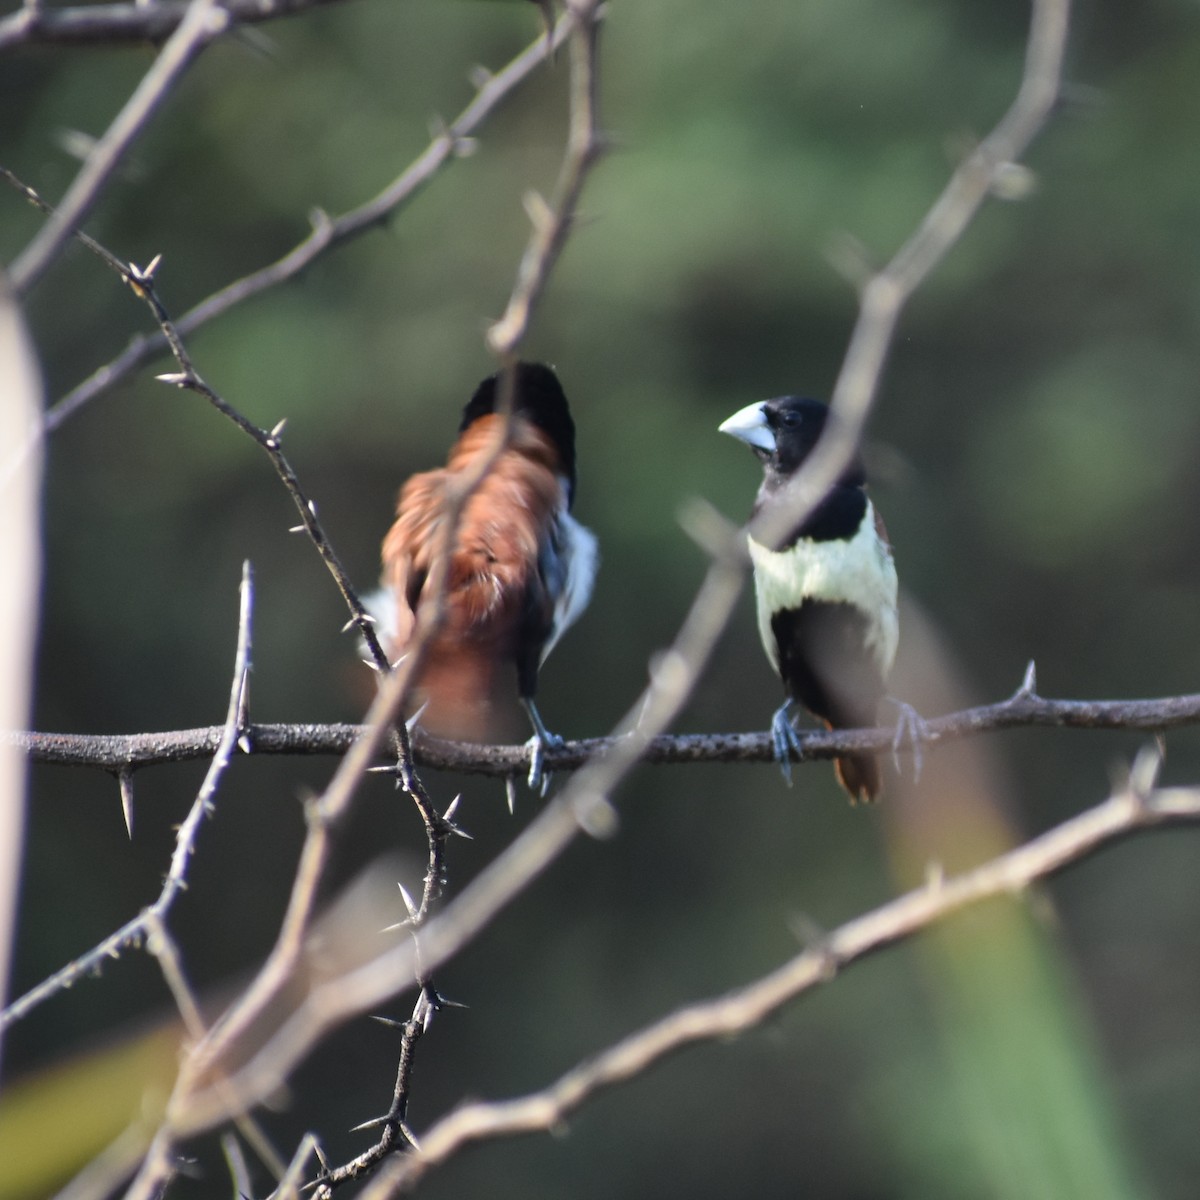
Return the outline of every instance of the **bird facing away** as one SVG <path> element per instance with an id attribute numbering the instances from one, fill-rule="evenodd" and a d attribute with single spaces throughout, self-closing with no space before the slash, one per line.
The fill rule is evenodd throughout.
<path id="1" fill-rule="evenodd" d="M 546 730 L 534 703 L 539 668 L 566 628 L 577 619 L 589 601 L 598 561 L 596 538 L 570 515 L 576 483 L 575 430 L 564 393 L 554 372 L 543 364 L 519 363 L 511 376 L 512 423 L 509 440 L 463 508 L 447 567 L 444 622 L 429 646 L 416 683 L 414 706 L 423 705 L 416 721 L 435 736 L 477 741 L 488 740 L 508 730 L 514 693 L 533 724 L 530 784 L 539 787 L 544 749 L 562 742 Z M 383 644 L 393 662 L 406 655 L 444 533 L 449 493 L 493 451 L 506 419 L 497 409 L 508 384 L 501 372 L 482 381 L 466 407 L 445 467 L 412 476 L 400 492 L 397 515 L 382 546 L 384 610 L 379 614 Z"/>
<path id="2" fill-rule="evenodd" d="M 790 720 L 790 707 L 796 701 L 831 729 L 873 726 L 898 645 L 897 576 L 885 528 L 866 492 L 866 477 L 856 458 L 812 512 L 790 532 L 777 551 L 749 539 L 760 635 L 767 655 L 781 676 L 788 698 L 774 715 L 771 727 L 775 754 L 790 784 L 789 751 L 802 758 L 801 742 Z M 793 395 L 751 404 L 732 415 L 718 429 L 748 444 L 764 465 L 764 476 L 753 511 L 755 515 L 773 503 L 816 445 L 831 415 L 827 405 Z M 875 800 L 880 792 L 879 764 L 872 754 L 854 754 L 835 759 L 837 778 L 853 802 Z"/>

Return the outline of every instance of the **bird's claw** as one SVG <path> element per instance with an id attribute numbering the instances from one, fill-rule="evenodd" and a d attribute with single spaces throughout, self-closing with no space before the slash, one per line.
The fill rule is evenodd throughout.
<path id="1" fill-rule="evenodd" d="M 795 753 L 797 759 L 803 759 L 804 755 L 801 739 L 791 722 L 790 717 L 791 701 L 783 705 L 774 713 L 771 724 L 771 734 L 774 758 L 779 765 L 786 784 L 790 787 L 792 783 L 791 764 L 791 753 Z"/>
<path id="2" fill-rule="evenodd" d="M 900 755 L 906 744 L 912 757 L 914 783 L 919 781 L 923 765 L 923 744 L 930 739 L 929 725 L 913 706 L 890 695 L 887 700 L 898 708 L 898 717 L 892 745 L 893 762 L 898 772 L 900 771 Z"/>
<path id="3" fill-rule="evenodd" d="M 552 772 L 546 772 L 544 768 L 545 753 L 547 749 L 558 749 L 566 744 L 561 736 L 543 730 L 533 734 L 525 744 L 530 752 L 530 766 L 528 776 L 528 787 L 544 797 L 548 790 L 552 777 Z"/>
<path id="4" fill-rule="evenodd" d="M 530 766 L 528 778 L 529 787 L 544 797 L 550 783 L 551 775 L 544 772 L 544 759 L 546 750 L 555 750 L 564 746 L 565 742 L 562 737 L 552 733 L 547 729 L 532 699 L 523 696 L 521 702 L 526 711 L 534 731 L 532 736 L 525 744 L 530 752 Z"/>

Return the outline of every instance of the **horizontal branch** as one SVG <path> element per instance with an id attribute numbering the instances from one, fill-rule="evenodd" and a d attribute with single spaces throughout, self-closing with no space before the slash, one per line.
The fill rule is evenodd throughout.
<path id="1" fill-rule="evenodd" d="M 29 2 L 0 20 L 0 53 L 20 44 L 37 43 L 93 45 L 138 42 L 161 42 L 171 35 L 181 22 L 188 8 L 188 0 L 153 0 L 149 3 L 133 2 L 55 8 Z M 222 6 L 232 24 L 261 23 L 341 1 L 337 0 L 224 0 Z"/>
<path id="2" fill-rule="evenodd" d="M 928 719 L 923 744 L 930 745 L 986 732 L 1023 727 L 1048 726 L 1077 729 L 1162 731 L 1173 727 L 1200 724 L 1200 693 L 1156 699 L 1098 701 L 1047 699 L 1023 688 L 1006 700 Z M 113 771 L 211 757 L 220 741 L 221 726 L 178 731 L 127 735 L 99 735 L 23 732 L 4 734 L 4 739 L 22 748 L 33 762 L 98 767 Z M 642 760 L 650 764 L 772 761 L 772 743 L 768 732 L 661 735 L 649 740 Z M 245 753 L 296 756 L 343 755 L 367 729 L 353 724 L 249 724 L 245 730 Z M 419 766 L 493 776 L 508 776 L 528 769 L 529 747 L 522 745 L 479 745 L 441 741 L 415 731 L 414 756 Z M 805 732 L 801 735 L 805 759 L 823 760 L 859 750 L 890 751 L 896 732 L 890 728 Z M 546 766 L 554 771 L 570 771 L 613 748 L 619 739 L 604 737 L 574 740 L 546 752 Z"/>
<path id="3" fill-rule="evenodd" d="M 1142 793 L 1137 784 L 1143 764 L 1135 766 L 1130 788 L 990 862 L 952 878 L 932 876 L 928 884 L 844 924 L 764 977 L 719 997 L 681 1008 L 577 1065 L 541 1091 L 504 1101 L 466 1103 L 419 1134 L 419 1148 L 392 1160 L 364 1195 L 364 1200 L 380 1200 L 406 1190 L 469 1143 L 553 1130 L 594 1095 L 640 1075 L 664 1058 L 694 1044 L 726 1039 L 755 1027 L 791 1001 L 833 979 L 848 966 L 916 934 L 967 907 L 993 897 L 1014 895 L 1111 844 L 1148 828 L 1200 821 L 1200 790 L 1170 789 Z"/>

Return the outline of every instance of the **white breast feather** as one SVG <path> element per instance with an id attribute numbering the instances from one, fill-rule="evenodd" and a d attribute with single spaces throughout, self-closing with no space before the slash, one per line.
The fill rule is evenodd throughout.
<path id="1" fill-rule="evenodd" d="M 553 628 L 542 650 L 541 661 L 545 660 L 565 630 L 578 619 L 590 600 L 599 559 L 597 539 L 593 533 L 582 525 L 568 512 L 562 511 L 557 518 L 555 531 L 552 541 L 552 553 L 557 560 L 554 571 L 561 581 L 561 588 L 554 602 Z"/>
<path id="2" fill-rule="evenodd" d="M 382 586 L 359 597 L 369 617 L 374 618 L 375 631 L 385 650 L 394 643 L 396 632 L 396 599 L 394 591 L 390 587 Z M 359 650 L 363 657 L 370 657 L 365 641 L 360 641 Z"/>
<path id="3" fill-rule="evenodd" d="M 771 625 L 771 613 L 798 607 L 806 600 L 850 603 L 874 619 L 867 633 L 867 645 L 885 677 L 894 662 L 898 643 L 897 576 L 890 548 L 876 533 L 874 508 L 868 500 L 866 512 L 854 539 L 817 541 L 800 537 L 794 546 L 775 552 L 750 539 L 749 548 L 754 570 L 759 630 L 765 650 L 778 671 L 778 653 Z"/>

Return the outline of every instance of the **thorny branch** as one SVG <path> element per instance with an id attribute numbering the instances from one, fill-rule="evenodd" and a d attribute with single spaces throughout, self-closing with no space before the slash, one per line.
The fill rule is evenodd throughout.
<path id="1" fill-rule="evenodd" d="M 1071 700 L 1040 697 L 1027 682 L 1005 700 L 927 719 L 924 732 L 927 746 L 993 731 L 1030 727 L 1157 732 L 1200 723 L 1200 694 L 1137 700 Z M 222 727 L 129 735 L 18 733 L 1 735 L 22 748 L 33 762 L 130 771 L 140 768 L 206 757 L 213 752 Z M 773 748 L 767 732 L 660 735 L 648 740 L 641 761 L 659 765 L 719 762 L 773 762 Z M 414 758 L 418 766 L 505 778 L 528 768 L 529 750 L 526 745 L 479 745 L 442 741 L 416 731 L 413 742 Z M 364 734 L 364 725 L 249 724 L 246 730 L 251 755 L 342 755 Z M 850 751 L 891 749 L 895 731 L 883 727 L 872 730 L 811 730 L 802 734 L 804 762 L 830 759 Z M 571 771 L 613 748 L 613 737 L 574 740 L 546 751 L 546 765 L 556 773 Z"/>
<path id="2" fill-rule="evenodd" d="M 367 766 L 377 756 L 385 739 L 397 735 L 401 742 L 400 773 L 407 790 L 413 793 L 430 833 L 430 866 L 421 905 L 410 905 L 413 928 L 422 922 L 442 885 L 441 844 L 454 827 L 436 813 L 415 776 L 402 725 L 393 735 L 393 717 L 403 704 L 441 614 L 447 553 L 463 504 L 491 466 L 490 461 L 482 463 L 477 478 L 466 482 L 445 524 L 446 547 L 435 564 L 427 590 L 438 600 L 422 606 L 414 639 L 402 664 L 390 672 L 378 642 L 316 521 L 313 505 L 305 500 L 279 446 L 279 426 L 269 434 L 256 428 L 202 380 L 153 289 L 157 260 L 145 269 L 130 267 L 122 275 L 150 305 L 181 370 L 161 379 L 200 394 L 266 449 L 302 514 L 302 521 L 345 593 L 384 678 L 369 714 L 365 732 L 341 762 L 325 794 L 309 807 L 309 830 L 276 946 L 248 990 L 184 1059 L 167 1114 L 131 1187 L 130 1196 L 154 1195 L 171 1173 L 172 1148 L 181 1132 L 194 1126 L 191 1111 L 196 1090 L 215 1096 L 226 1116 L 236 1116 L 247 1107 L 222 1075 L 226 1058 L 290 977 L 302 955 L 304 939 L 311 923 L 318 887 L 329 858 L 331 839 Z M 591 155 L 578 159 L 578 131 L 593 120 L 595 3 L 574 7 L 578 36 L 588 47 L 586 55 L 572 55 L 573 78 L 586 71 L 587 88 L 573 88 L 571 135 L 564 178 L 571 180 L 550 223 L 563 231 L 539 242 L 546 229 L 535 220 L 534 251 L 527 257 L 516 292 L 527 316 L 547 279 L 548 267 L 562 245 Z M 381 1160 L 402 1134 L 412 1049 L 437 1002 L 436 992 L 423 983 L 417 1006 L 405 1030 L 395 1095 L 377 1150 L 339 1170 L 341 1178 L 352 1178 Z M 515 355 L 524 325 L 504 346 L 506 355 Z M 585 93 L 590 105 L 581 120 L 574 104 Z M 415 965 L 420 958 L 415 941 L 409 944 Z M 498 454 L 506 443 L 503 437 L 494 450 Z M 339 1181 L 338 1173 L 326 1172 L 328 1179 Z M 428 979 L 416 965 L 416 978 Z"/>
<path id="3" fill-rule="evenodd" d="M 574 15 L 569 11 L 556 23 L 549 42 L 540 37 L 496 74 L 481 73 L 474 98 L 452 122 L 438 129 L 427 148 L 390 184 L 375 197 L 335 218 L 317 209 L 311 216 L 311 233 L 278 260 L 228 284 L 180 316 L 175 323 L 176 332 L 183 338 L 245 301 L 297 277 L 322 255 L 383 224 L 422 191 L 445 164 L 470 153 L 473 135 L 504 100 L 567 38 L 574 25 Z M 47 410 L 38 437 L 51 433 L 85 405 L 130 376 L 140 366 L 170 347 L 165 336 L 160 332 L 137 334 L 119 356 L 96 370 Z"/>
<path id="4" fill-rule="evenodd" d="M 187 873 L 202 822 L 211 815 L 218 784 L 244 739 L 252 640 L 253 578 L 249 562 L 244 564 L 241 582 L 237 644 L 231 691 L 226 717 L 216 749 L 189 813 L 178 830 L 175 849 L 158 899 L 106 939 L 0 1013 L 0 1029 L 21 1018 L 41 1002 L 96 969 L 108 959 L 119 957 L 123 950 L 141 948 L 157 960 L 191 1039 L 203 1037 L 205 1031 L 198 1003 L 186 979 L 179 951 L 167 923 L 173 905 L 187 885 Z M 249 1144 L 253 1145 L 261 1158 L 279 1173 L 284 1169 L 267 1138 L 247 1114 L 237 1113 L 237 1123 Z M 146 1147 L 134 1130 L 114 1150 L 112 1161 L 97 1162 L 96 1171 L 103 1177 L 108 1169 L 118 1172 Z"/>
<path id="5" fill-rule="evenodd" d="M 316 506 L 306 496 L 281 447 L 282 421 L 268 433 L 258 428 L 208 386 L 198 374 L 183 343 L 153 287 L 157 259 L 145 269 L 125 265 L 85 235 L 80 235 L 86 244 L 108 262 L 150 306 L 181 371 L 159 379 L 200 394 L 266 451 L 303 519 L 294 530 L 306 532 L 329 569 L 352 614 L 349 624 L 359 629 L 377 670 L 386 675 L 391 669 L 373 626 L 316 515 Z M 363 731 L 363 741 L 388 738 L 400 783 L 414 802 L 424 826 L 428 849 L 428 862 L 420 903 L 409 908 L 414 932 L 426 916 L 445 885 L 445 845 L 456 829 L 450 820 L 453 804 L 444 816 L 439 814 L 414 766 L 408 732 L 403 723 L 392 724 L 392 714 L 400 708 L 421 661 L 424 646 L 435 631 L 441 616 L 435 613 L 424 631 L 419 631 L 406 668 L 392 690 L 385 689 L 389 704 L 381 709 L 376 724 Z M 437 1006 L 438 997 L 430 982 L 424 980 L 413 1018 L 405 1027 L 394 1099 L 382 1140 L 389 1148 L 402 1130 L 414 1045 Z M 141 1179 L 157 1179 L 170 1169 L 172 1139 L 165 1129 L 158 1134 L 142 1168 Z M 311 857 L 304 879 L 308 892 L 303 898 L 305 914 L 295 927 L 300 931 L 306 926 L 326 859 Z M 131 773 L 124 768 L 119 774 L 124 800 Z M 451 539 L 458 519 L 453 515 L 447 524 L 446 539 Z M 273 1155 L 259 1155 L 279 1175 Z M 243 748 L 249 750 L 251 734 L 243 732 Z M 440 595 L 441 583 L 430 581 L 434 592 Z M 302 940 L 298 937 L 293 944 L 298 955 Z M 322 847 L 327 855 L 329 842 L 322 838 Z M 25 189 L 36 203 L 41 203 L 30 189 Z M 480 471 L 481 480 L 490 462 Z M 466 489 L 461 504 L 470 496 Z"/>

